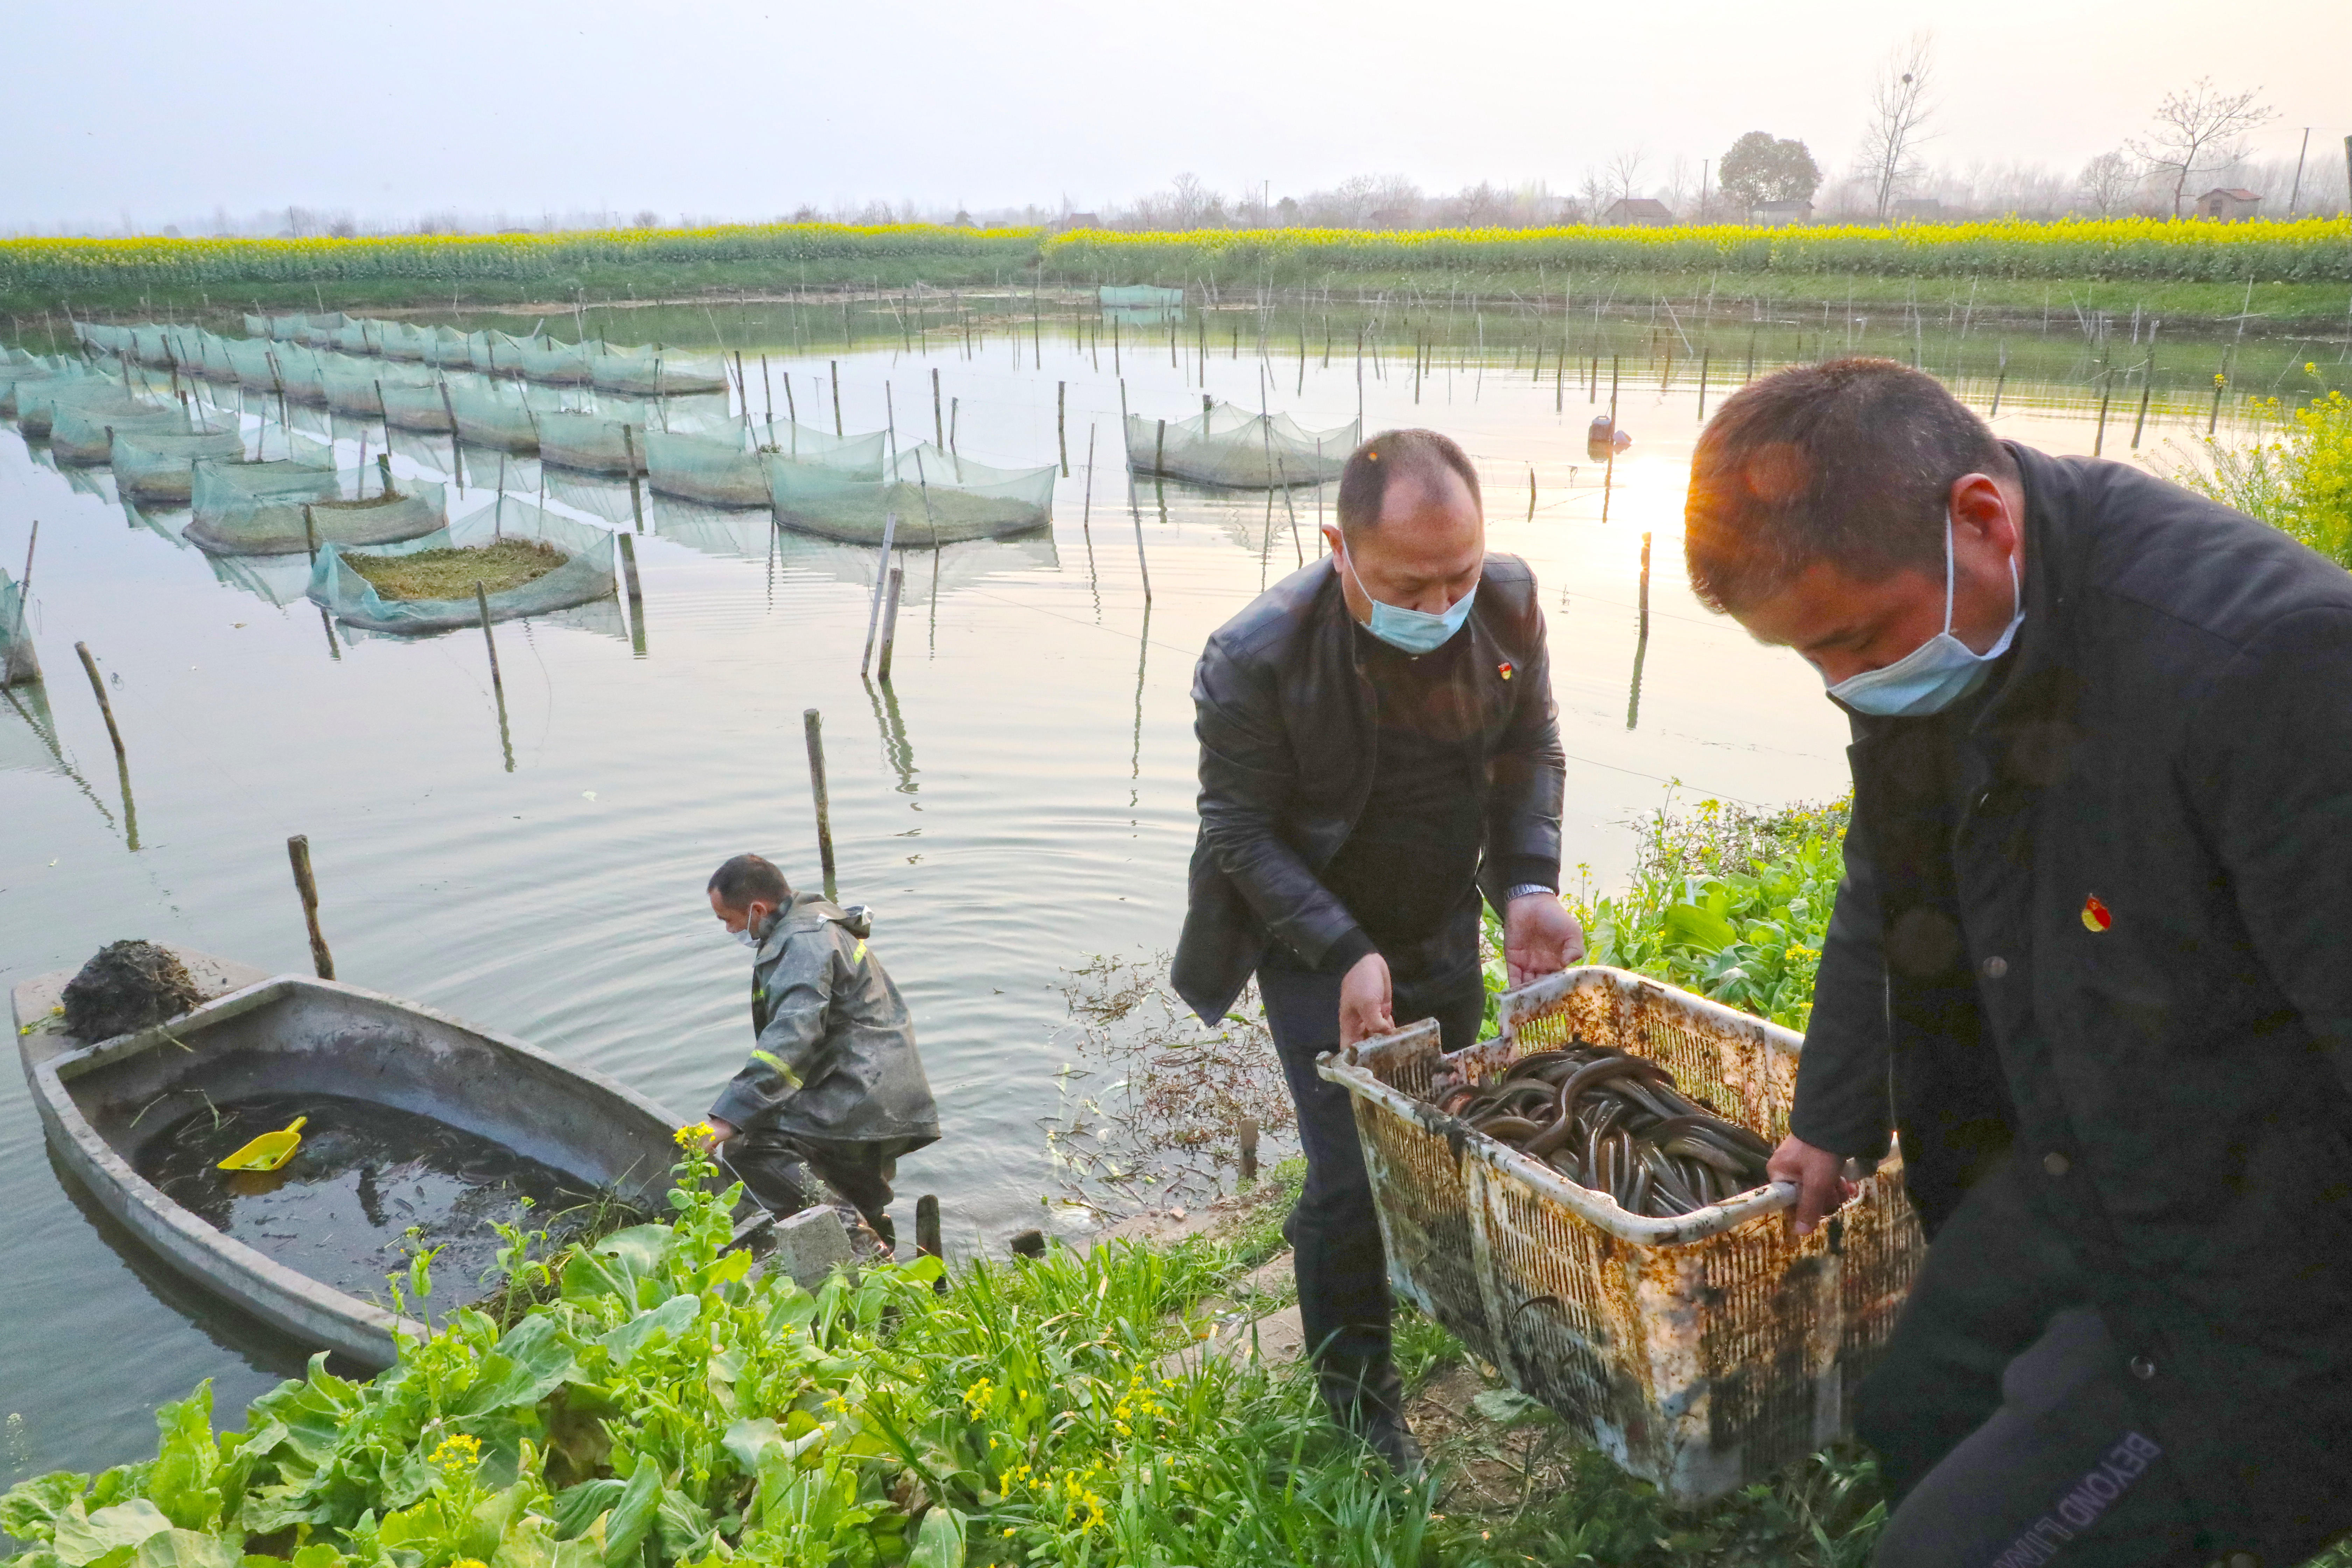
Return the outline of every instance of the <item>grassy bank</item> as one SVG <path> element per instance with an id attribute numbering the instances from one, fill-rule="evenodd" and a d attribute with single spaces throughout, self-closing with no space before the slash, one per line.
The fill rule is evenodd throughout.
<path id="1" fill-rule="evenodd" d="M 1912 226 L 1595 228 L 1385 232 L 1296 229 L 1142 234 L 818 225 L 746 226 L 692 230 L 324 239 L 26 239 L 0 241 L 0 311 L 110 313 L 236 309 L 381 309 L 708 297 L 801 289 L 1002 288 L 1017 282 L 1086 289 L 1103 283 L 1157 282 L 1222 299 L 1265 289 L 1333 297 L 1479 294 L 1495 300 L 1750 300 L 1778 306 L 1939 302 L 1955 291 L 1983 311 L 2145 310 L 2177 319 L 2216 320 L 2257 308 L 2269 321 L 2343 320 L 2352 279 L 2352 220 L 2163 223 L 2129 219 Z"/>

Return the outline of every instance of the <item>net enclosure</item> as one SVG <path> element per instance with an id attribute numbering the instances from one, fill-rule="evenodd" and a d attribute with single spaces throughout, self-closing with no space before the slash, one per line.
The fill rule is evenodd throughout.
<path id="1" fill-rule="evenodd" d="M 551 513 L 525 501 L 510 499 L 420 537 L 380 550 L 361 552 L 337 542 L 322 545 L 311 573 L 308 596 L 341 622 L 368 631 L 410 636 L 479 626 L 480 605 L 470 592 L 450 598 L 400 598 L 384 595 L 352 563 L 358 559 L 478 550 L 503 540 L 532 540 L 562 554 L 562 563 L 515 586 L 486 595 L 492 620 L 507 620 L 614 597 L 614 535 L 610 531 Z M 463 562 L 451 563 L 462 581 Z"/>
<path id="2" fill-rule="evenodd" d="M 646 397 L 726 391 L 730 384 L 724 373 L 711 362 L 683 357 L 656 344 L 617 349 L 608 346 L 588 357 L 592 384 L 598 390 Z"/>
<path id="3" fill-rule="evenodd" d="M 131 402 L 121 381 L 100 373 L 83 373 L 16 384 L 15 415 L 20 433 L 29 437 L 47 437 L 52 433 L 56 408 L 122 408 Z"/>
<path id="4" fill-rule="evenodd" d="M 198 428 L 184 409 L 124 399 L 121 403 L 76 406 L 70 405 L 54 407 L 50 437 L 52 457 L 58 464 L 101 465 L 110 462 L 116 443 L 122 438 L 145 435 L 166 436 L 194 434 Z"/>
<path id="5" fill-rule="evenodd" d="M 1185 302 L 1185 289 L 1149 285 L 1115 286 L 1105 285 L 1098 288 L 1098 302 L 1103 307 L 1124 310 L 1181 307 Z"/>
<path id="6" fill-rule="evenodd" d="M 126 499 L 146 506 L 187 506 L 193 500 L 193 466 L 199 459 L 236 461 L 244 455 L 244 437 L 238 429 L 183 433 L 165 431 L 118 432 L 112 442 L 111 463 L 119 492 Z"/>
<path id="7" fill-rule="evenodd" d="M 644 427 L 600 415 L 552 410 L 538 419 L 538 450 L 543 462 L 586 472 L 624 475 L 645 472 Z"/>
<path id="8" fill-rule="evenodd" d="M 651 489 L 659 494 L 721 508 L 766 508 L 772 504 L 771 489 L 762 460 L 770 453 L 833 469 L 852 479 L 880 481 L 886 463 L 887 432 L 845 437 L 787 422 L 751 427 L 733 426 L 725 433 L 687 433 L 646 429 L 644 433 L 646 467 Z"/>
<path id="9" fill-rule="evenodd" d="M 1133 471 L 1224 488 L 1262 489 L 1325 482 L 1338 479 L 1348 457 L 1361 439 L 1360 420 L 1323 431 L 1307 431 L 1286 415 L 1255 414 L 1228 403 L 1217 402 L 1198 416 L 1163 422 L 1130 414 L 1126 422 L 1129 468 Z"/>
<path id="10" fill-rule="evenodd" d="M 889 515 L 898 515 L 897 544 L 918 548 L 985 538 L 1004 537 L 1048 525 L 1056 466 L 1015 469 L 993 468 L 926 443 L 903 451 L 877 479 L 858 479 L 822 463 L 798 461 L 774 452 L 762 454 L 776 518 L 782 525 L 849 543 L 879 544 Z"/>
<path id="11" fill-rule="evenodd" d="M 4 570 L 0 570 L 0 687 L 39 681 L 40 674 L 31 638 L 26 603 L 23 588 Z"/>
<path id="12" fill-rule="evenodd" d="M 256 462 L 198 460 L 192 465 L 192 517 L 183 537 L 211 553 L 266 555 L 306 552 L 313 542 L 360 545 L 382 544 L 416 538 L 445 526 L 446 513 L 442 486 L 412 480 L 407 490 L 389 487 L 373 496 L 345 499 L 342 479 L 329 463 L 310 457 Z"/>

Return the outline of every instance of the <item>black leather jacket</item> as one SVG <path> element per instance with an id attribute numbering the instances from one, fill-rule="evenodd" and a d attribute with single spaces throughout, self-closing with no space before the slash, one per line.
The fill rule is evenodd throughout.
<path id="1" fill-rule="evenodd" d="M 1207 1023 L 1222 1019 L 1276 939 L 1312 965 L 1359 925 L 1318 877 L 1352 832 L 1373 783 L 1378 693 L 1359 662 L 1357 637 L 1335 567 L 1328 557 L 1286 576 L 1211 637 L 1196 669 L 1193 691 L 1201 751 L 1200 831 L 1190 871 L 1188 911 L 1171 973 L 1177 993 Z M 1468 625 L 1474 656 L 1463 664 L 1481 716 L 1477 737 L 1488 799 L 1480 889 L 1497 910 L 1513 882 L 1558 882 L 1564 766 L 1534 576 L 1517 556 L 1488 554 Z"/>

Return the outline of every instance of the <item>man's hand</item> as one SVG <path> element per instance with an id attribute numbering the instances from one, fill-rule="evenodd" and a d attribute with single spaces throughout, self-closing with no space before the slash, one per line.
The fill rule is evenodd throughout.
<path id="1" fill-rule="evenodd" d="M 702 1142 L 703 1151 L 707 1153 L 716 1153 L 720 1144 L 736 1134 L 739 1130 L 734 1125 L 714 1116 L 706 1120 L 710 1131 Z"/>
<path id="2" fill-rule="evenodd" d="M 1383 956 L 1373 952 L 1357 962 L 1344 976 L 1339 993 L 1339 1010 L 1340 1046 L 1344 1049 L 1369 1037 L 1393 1031 L 1391 976 Z"/>
<path id="3" fill-rule="evenodd" d="M 1844 1158 L 1805 1142 L 1792 1135 L 1783 1140 L 1767 1163 L 1769 1180 L 1793 1183 L 1798 1188 L 1798 1199 L 1788 1217 L 1797 1235 L 1810 1234 L 1822 1218 L 1856 1194 L 1858 1184 L 1843 1178 Z"/>
<path id="4" fill-rule="evenodd" d="M 1509 901 L 1505 912 L 1505 952 L 1509 987 L 1515 989 L 1542 976 L 1557 973 L 1583 958 L 1587 945 L 1581 925 L 1554 893 L 1528 894 Z"/>

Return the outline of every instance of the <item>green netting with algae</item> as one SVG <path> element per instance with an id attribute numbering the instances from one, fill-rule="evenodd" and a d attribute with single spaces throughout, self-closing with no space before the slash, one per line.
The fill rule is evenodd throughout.
<path id="1" fill-rule="evenodd" d="M 651 489 L 659 494 L 724 508 L 764 508 L 772 505 L 771 488 L 762 460 L 767 453 L 827 468 L 853 479 L 880 481 L 886 463 L 887 432 L 846 437 L 787 421 L 766 426 L 732 426 L 719 433 L 644 430 L 644 463 Z"/>
<path id="2" fill-rule="evenodd" d="M 429 534 L 368 555 L 415 554 L 428 551 L 474 549 L 500 539 L 530 538 L 551 546 L 567 557 L 563 563 L 521 584 L 486 595 L 492 620 L 507 620 L 615 596 L 614 533 L 550 513 L 527 502 L 510 499 Z M 479 625 L 479 605 L 471 595 L 455 599 L 404 599 L 386 597 L 352 564 L 351 552 L 339 544 L 321 547 L 311 574 L 309 597 L 343 623 L 364 630 L 399 634 L 423 634 Z"/>
<path id="3" fill-rule="evenodd" d="M 912 548 L 1011 535 L 1049 524 L 1055 466 L 1017 470 L 993 468 L 925 443 L 902 452 L 879 480 L 861 480 L 818 463 L 795 461 L 774 452 L 763 454 L 776 520 L 785 526 L 851 543 L 880 543 L 890 514 L 898 516 L 897 544 Z"/>
<path id="4" fill-rule="evenodd" d="M 24 591 L 5 570 L 0 570 L 0 688 L 40 679 L 39 667 L 35 657 Z"/>
<path id="5" fill-rule="evenodd" d="M 59 405 L 53 409 L 50 437 L 52 457 L 58 464 L 103 465 L 110 461 L 117 441 L 129 437 L 186 436 L 201 431 L 187 411 L 175 405 L 161 405 L 126 398 L 120 402 L 91 406 Z"/>
<path id="6" fill-rule="evenodd" d="M 418 538 L 445 525 L 444 489 L 436 483 L 410 480 L 408 488 L 362 497 L 356 478 L 346 500 L 344 483 L 329 461 L 309 456 L 259 462 L 197 460 L 192 467 L 192 517 L 183 537 L 211 553 L 267 555 L 306 552 L 312 543 L 382 544 Z"/>
<path id="7" fill-rule="evenodd" d="M 238 461 L 244 455 L 244 436 L 234 428 L 206 432 L 116 432 L 110 461 L 120 495 L 142 505 L 185 506 L 193 501 L 193 465 L 199 459 Z"/>
<path id="8" fill-rule="evenodd" d="M 1125 421 L 1129 466 L 1132 470 L 1225 488 L 1265 489 L 1335 480 L 1361 436 L 1360 421 L 1323 431 L 1307 431 L 1286 415 L 1267 416 L 1220 402 L 1200 414 L 1164 423 L 1131 414 Z"/>

